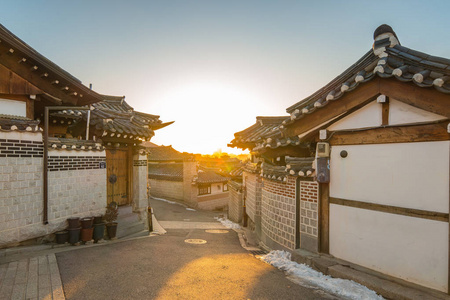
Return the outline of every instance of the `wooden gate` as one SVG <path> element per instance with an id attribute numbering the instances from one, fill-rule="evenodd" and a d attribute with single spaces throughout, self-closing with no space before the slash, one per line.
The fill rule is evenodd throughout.
<path id="1" fill-rule="evenodd" d="M 120 205 L 124 205 L 129 204 L 128 185 L 129 178 L 128 177 L 128 154 L 127 150 L 115 149 L 107 149 L 106 152 L 107 176 L 107 202 L 108 204 L 114 201 Z"/>

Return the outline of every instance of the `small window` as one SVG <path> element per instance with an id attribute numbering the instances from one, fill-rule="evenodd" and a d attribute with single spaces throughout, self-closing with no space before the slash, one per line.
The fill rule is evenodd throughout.
<path id="1" fill-rule="evenodd" d="M 224 193 L 226 191 L 228 191 L 228 185 L 229 184 L 225 183 L 223 185 L 223 189 Z"/>
<path id="2" fill-rule="evenodd" d="M 205 185 L 199 185 L 198 188 L 198 195 L 202 195 L 211 194 L 211 185 L 209 184 Z"/>

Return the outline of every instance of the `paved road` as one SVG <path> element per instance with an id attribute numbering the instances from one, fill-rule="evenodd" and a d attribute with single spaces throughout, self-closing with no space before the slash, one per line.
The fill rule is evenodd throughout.
<path id="1" fill-rule="evenodd" d="M 337 299 L 320 291 L 299 286 L 286 279 L 282 272 L 260 261 L 246 251 L 241 246 L 236 232 L 229 230 L 225 233 L 211 233 L 204 230 L 187 227 L 168 229 L 165 235 L 137 239 L 98 247 L 87 248 L 56 254 L 65 294 L 67 299 Z M 188 211 L 185 207 L 158 201 L 151 201 L 156 217 L 163 222 L 175 222 L 172 224 L 207 223 L 214 222 L 215 213 L 206 213 L 195 211 Z M 198 239 L 205 240 L 206 244 L 190 244 L 185 242 L 186 239 Z"/>

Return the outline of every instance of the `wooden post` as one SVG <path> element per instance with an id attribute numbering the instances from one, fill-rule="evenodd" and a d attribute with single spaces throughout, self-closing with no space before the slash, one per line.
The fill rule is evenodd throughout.
<path id="1" fill-rule="evenodd" d="M 382 125 L 384 126 L 389 125 L 389 97 L 386 96 L 386 99 L 384 103 L 382 103 Z"/>
<path id="2" fill-rule="evenodd" d="M 329 183 L 319 183 L 319 197 L 320 201 L 319 220 L 320 227 L 319 233 L 320 243 L 319 248 L 319 252 L 329 254 Z"/>

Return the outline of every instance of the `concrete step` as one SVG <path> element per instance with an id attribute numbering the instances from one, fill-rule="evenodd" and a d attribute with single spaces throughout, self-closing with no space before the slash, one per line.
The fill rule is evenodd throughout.
<path id="1" fill-rule="evenodd" d="M 118 226 L 117 233 L 117 237 L 120 238 L 127 237 L 138 232 L 146 230 L 145 229 L 145 224 L 139 221 L 135 221 L 137 222 L 127 223 L 119 223 Z"/>

